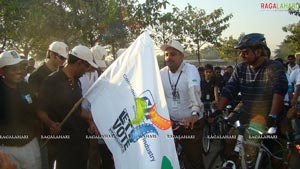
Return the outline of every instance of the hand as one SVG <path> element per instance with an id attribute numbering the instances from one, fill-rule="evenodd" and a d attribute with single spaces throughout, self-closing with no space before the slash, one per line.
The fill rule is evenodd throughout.
<path id="1" fill-rule="evenodd" d="M 267 125 L 268 129 L 267 133 L 270 134 L 275 134 L 277 131 L 277 118 L 269 115 L 267 118 Z"/>
<path id="2" fill-rule="evenodd" d="M 207 120 L 208 123 L 211 124 L 214 122 L 216 116 L 220 115 L 221 113 L 222 115 L 222 111 L 217 109 L 218 110 L 216 110 L 212 113 L 208 115 Z"/>
<path id="3" fill-rule="evenodd" d="M 293 97 L 291 100 L 291 106 L 293 107 L 297 105 L 297 97 Z"/>
<path id="4" fill-rule="evenodd" d="M 212 104 L 212 108 L 216 109 L 218 105 L 218 101 L 214 100 L 216 101 L 212 101 L 211 106 Z"/>
<path id="5" fill-rule="evenodd" d="M 234 124 L 239 118 L 239 113 L 235 111 L 234 111 L 232 112 L 228 115 L 227 123 L 228 122 L 230 124 Z"/>
<path id="6" fill-rule="evenodd" d="M 222 111 L 217 109 L 218 110 L 215 110 L 211 115 L 210 113 L 209 117 L 214 118 L 217 116 L 222 114 Z"/>
<path id="7" fill-rule="evenodd" d="M 194 128 L 194 123 L 198 121 L 199 120 L 199 116 L 197 115 L 193 115 L 188 118 L 184 120 L 184 125 L 187 130 L 189 128 L 192 129 Z"/>
<path id="8" fill-rule="evenodd" d="M 56 135 L 60 133 L 61 131 L 61 129 L 58 122 L 54 122 L 50 125 L 49 130 L 50 128 L 50 134 Z"/>
<path id="9" fill-rule="evenodd" d="M 91 134 L 100 135 L 100 133 L 97 127 L 94 122 L 91 122 L 88 130 L 90 133 Z"/>
<path id="10" fill-rule="evenodd" d="M 10 156 L 4 153 L 0 152 L 0 168 L 3 169 L 16 169 L 17 167 L 13 160 L 10 158 Z"/>

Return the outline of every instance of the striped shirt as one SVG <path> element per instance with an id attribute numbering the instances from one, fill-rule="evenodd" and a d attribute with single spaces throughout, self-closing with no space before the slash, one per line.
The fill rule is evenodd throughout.
<path id="1" fill-rule="evenodd" d="M 276 62 L 271 60 L 264 60 L 263 64 L 256 68 L 251 68 L 249 64 L 243 63 L 236 66 L 232 75 L 228 82 L 222 91 L 222 96 L 227 98 L 232 101 L 236 95 L 241 91 L 241 101 L 243 102 L 243 106 L 240 109 L 241 114 L 241 118 L 248 119 L 258 114 L 264 116 L 271 112 L 270 111 L 272 106 L 273 93 L 279 94 L 283 96 L 286 94 L 288 87 L 288 83 L 283 66 Z"/>

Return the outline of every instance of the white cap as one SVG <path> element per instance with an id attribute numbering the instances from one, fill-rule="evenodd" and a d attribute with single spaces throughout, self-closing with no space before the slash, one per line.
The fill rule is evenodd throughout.
<path id="1" fill-rule="evenodd" d="M 63 42 L 55 41 L 50 44 L 48 49 L 51 51 L 56 53 L 66 58 L 67 58 L 68 54 L 68 46 Z"/>
<path id="2" fill-rule="evenodd" d="M 0 68 L 2 68 L 6 66 L 13 65 L 17 64 L 24 60 L 25 59 L 21 59 L 20 55 L 15 51 L 14 50 L 12 51 L 4 51 L 4 52 L 0 54 Z"/>
<path id="3" fill-rule="evenodd" d="M 164 51 L 166 50 L 166 48 L 170 47 L 174 48 L 182 53 L 184 53 L 184 49 L 182 45 L 177 41 L 176 40 L 172 40 L 168 42 L 168 43 L 161 46 L 160 49 Z"/>
<path id="4" fill-rule="evenodd" d="M 103 46 L 99 45 L 95 45 L 95 46 L 91 48 L 91 52 L 93 53 L 95 63 L 100 67 L 106 67 L 105 58 L 107 56 L 107 52 L 105 48 Z"/>
<path id="5" fill-rule="evenodd" d="M 78 58 L 88 62 L 92 67 L 97 68 L 99 67 L 94 63 L 93 59 L 93 55 L 89 48 L 85 46 L 81 45 L 77 45 L 79 46 L 75 46 L 70 52 L 70 54 L 76 56 Z"/>

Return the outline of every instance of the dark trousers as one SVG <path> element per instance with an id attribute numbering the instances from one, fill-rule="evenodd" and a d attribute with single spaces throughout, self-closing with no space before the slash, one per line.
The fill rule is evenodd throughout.
<path id="1" fill-rule="evenodd" d="M 202 157 L 202 132 L 204 121 L 200 119 L 194 126 L 193 130 L 184 128 L 184 126 L 181 126 L 178 130 L 174 131 L 175 138 L 183 138 L 179 140 L 182 147 L 183 152 L 186 156 L 187 160 L 184 164 L 186 169 L 205 169 Z"/>
<path id="2" fill-rule="evenodd" d="M 100 146 L 100 154 L 102 161 L 101 169 L 114 169 L 115 167 L 114 168 L 114 163 L 112 154 L 106 145 L 107 144 L 102 144 L 98 145 Z"/>
<path id="3" fill-rule="evenodd" d="M 82 141 L 76 140 L 77 141 L 71 140 L 73 141 L 67 140 L 58 140 L 54 142 L 50 141 L 47 146 L 48 150 L 48 156 L 50 167 L 50 169 L 52 169 L 54 165 L 54 161 L 56 161 L 56 169 L 86 169 L 87 167 L 88 155 L 88 145 L 89 145 L 87 140 L 80 140 Z"/>

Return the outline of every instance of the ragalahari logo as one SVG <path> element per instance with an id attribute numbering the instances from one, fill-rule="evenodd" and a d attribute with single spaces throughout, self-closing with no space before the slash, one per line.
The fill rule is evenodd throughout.
<path id="1" fill-rule="evenodd" d="M 290 9 L 298 9 L 300 5 L 300 3 L 292 2 L 294 3 L 284 2 L 262 2 L 258 5 L 260 5 L 260 9 L 262 10 L 271 11 L 286 11 Z"/>
<path id="2" fill-rule="evenodd" d="M 136 143 L 140 139 L 142 139 L 145 148 L 148 155 L 150 161 L 157 161 L 155 154 L 151 151 L 151 145 L 148 144 L 147 139 L 148 137 L 154 138 L 159 135 L 158 130 L 168 130 L 171 126 L 171 121 L 161 116 L 156 110 L 156 103 L 152 94 L 151 91 L 147 90 L 142 93 L 138 96 L 136 96 L 135 91 L 132 86 L 126 74 L 124 74 L 123 77 L 130 88 L 131 93 L 133 97 L 135 105 L 133 105 L 133 110 L 135 114 L 134 118 L 131 120 L 128 111 L 125 107 L 118 117 L 113 125 L 108 131 L 113 135 L 115 140 L 120 147 L 123 153 L 131 146 L 129 145 Z M 172 165 L 169 159 L 165 156 L 164 156 L 161 163 L 161 167 L 164 169 L 168 168 L 172 168 Z M 147 134 L 152 134 L 150 136 Z"/>

